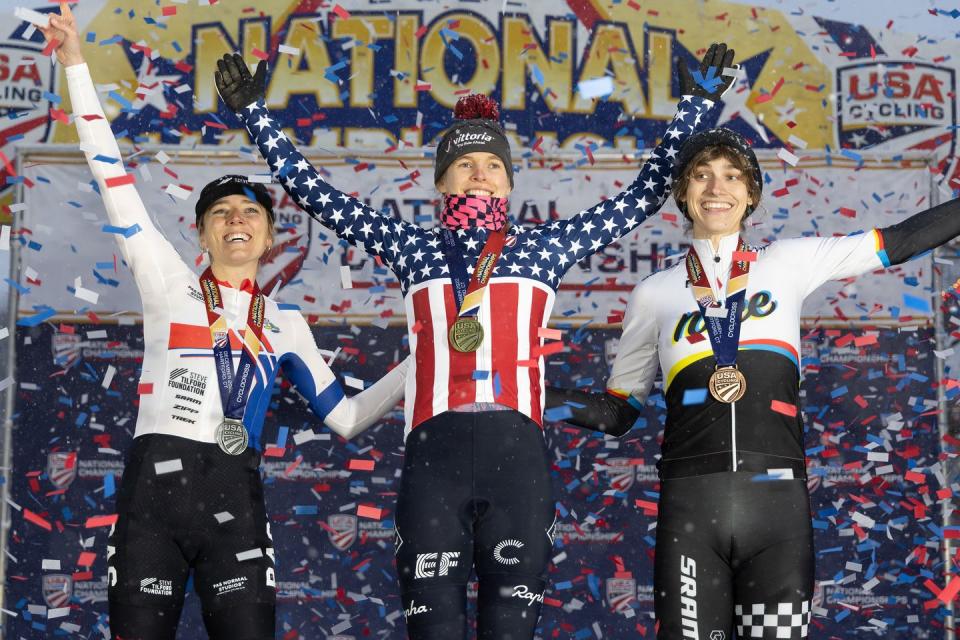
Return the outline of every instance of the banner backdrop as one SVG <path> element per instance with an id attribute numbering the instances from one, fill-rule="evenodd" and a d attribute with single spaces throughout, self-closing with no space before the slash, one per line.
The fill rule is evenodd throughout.
<path id="1" fill-rule="evenodd" d="M 939 528 L 939 502 L 958 488 L 946 480 L 939 456 L 930 329 L 863 331 L 805 331 L 802 354 L 810 376 L 804 385 L 812 513 L 816 536 L 818 586 L 811 638 L 943 638 L 942 614 L 934 590 L 944 587 L 940 543 L 950 532 Z M 103 325 L 52 326 L 45 324 L 18 333 L 21 368 L 17 402 L 11 501 L 16 505 L 10 539 L 5 632 L 10 638 L 103 637 L 105 622 L 106 541 L 109 527 L 97 519 L 114 513 L 115 492 L 134 427 L 142 334 L 139 327 L 116 327 L 109 340 L 83 338 Z M 393 562 L 393 510 L 402 455 L 402 414 L 398 412 L 352 442 L 344 442 L 317 423 L 298 396 L 286 388 L 276 396 L 263 438 L 283 449 L 262 464 L 277 559 L 279 638 L 402 639 L 404 626 Z M 654 638 L 652 577 L 657 494 L 656 461 L 665 400 L 657 391 L 637 427 L 622 440 L 606 439 L 554 423 L 546 427 L 559 514 L 555 549 L 539 638 L 576 639 Z M 319 345 L 357 349 L 365 355 L 340 360 L 338 371 L 372 382 L 393 359 L 404 329 L 367 327 L 345 335 L 335 327 L 317 330 Z M 587 330 L 548 366 L 548 382 L 562 385 L 603 383 L 619 332 Z M 191 596 L 179 638 L 204 638 L 195 597 Z M 383 509 L 380 519 L 357 517 L 359 504 Z M 373 471 L 349 471 L 350 460 L 373 460 Z M 108 390 L 102 383 L 111 367 L 115 372 Z M 298 436 L 309 429 L 317 436 L 306 442 Z"/>
<path id="2" fill-rule="evenodd" d="M 569 215 L 629 185 L 637 169 L 637 149 L 652 148 L 674 110 L 678 64 L 692 65 L 719 33 L 736 49 L 744 73 L 707 124 L 733 127 L 778 161 L 765 163 L 765 214 L 750 238 L 842 233 L 889 224 L 930 205 L 928 179 L 933 174 L 944 196 L 960 185 L 956 175 L 956 78 L 960 44 L 837 22 L 737 4 L 694 0 L 505 2 L 488 0 L 452 5 L 405 0 L 170 3 L 85 0 L 76 7 L 89 62 L 117 138 L 134 145 L 137 184 L 155 220 L 191 264 L 196 259 L 190 193 L 227 169 L 259 174 L 264 169 L 232 114 L 218 101 L 212 78 L 217 57 L 234 50 L 270 64 L 267 104 L 336 185 L 370 199 L 372 205 L 429 227 L 433 218 L 429 147 L 446 125 L 456 97 L 471 90 L 499 98 L 520 171 L 511 213 L 521 223 Z M 25 228 L 12 230 L 23 264 L 7 283 L 21 293 L 21 324 L 11 337 L 18 351 L 3 631 L 13 637 L 105 637 L 105 552 L 108 519 L 134 424 L 142 344 L 140 327 L 127 326 L 139 308 L 128 272 L 119 259 L 85 168 L 53 156 L 14 168 L 20 146 L 76 140 L 61 69 L 51 64 L 33 27 L 4 15 L 0 40 L 0 206 L 24 215 Z M 960 441 L 939 446 L 936 363 L 931 317 L 930 257 L 884 274 L 823 287 L 804 312 L 820 326 L 861 327 L 811 330 L 804 337 L 805 394 L 818 583 L 812 637 L 943 638 L 945 608 L 960 586 L 943 562 L 941 545 L 958 531 L 940 527 L 940 505 L 960 489 L 941 465 Z M 281 453 L 263 463 L 278 558 L 280 638 L 404 638 L 392 561 L 392 511 L 402 447 L 399 414 L 349 444 L 324 431 L 289 388 L 277 393 L 268 424 Z M 610 440 L 548 425 L 560 519 L 540 637 L 561 639 L 653 637 L 652 555 L 658 485 L 654 466 L 664 414 L 663 395 L 653 394 L 642 422 L 624 440 Z M 319 345 L 339 352 L 337 371 L 370 382 L 404 354 L 397 299 L 390 275 L 284 204 L 281 222 L 289 242 L 265 269 L 284 283 L 276 297 L 333 326 L 317 328 Z M 634 281 L 683 251 L 682 219 L 670 204 L 657 219 L 571 273 L 553 322 L 566 329 L 566 348 L 548 366 L 548 383 L 603 387 L 617 332 L 592 327 L 617 320 Z M 194 597 L 180 637 L 202 637 Z M 907 150 L 931 155 L 934 171 L 899 162 Z M 158 142 L 200 152 L 198 160 L 154 152 Z M 352 459 L 374 460 L 373 472 L 349 471 Z M 360 518 L 358 505 L 382 508 L 381 519 Z M 318 436 L 297 445 L 293 436 L 310 429 Z M 944 383 L 948 399 L 958 394 L 956 383 Z"/>
<path id="3" fill-rule="evenodd" d="M 69 164 L 43 153 L 26 155 L 23 222 L 31 244 L 23 243 L 20 308 L 45 307 L 69 313 L 91 306 L 100 315 L 129 311 L 140 313 L 140 298 L 128 268 L 123 264 L 112 233 L 101 231 L 109 223 L 86 164 Z M 802 171 L 769 170 L 763 207 L 747 237 L 758 244 L 779 237 L 844 234 L 892 224 L 929 205 L 930 174 L 921 162 L 858 168 L 846 161 L 827 166 L 811 164 Z M 260 278 L 262 286 L 281 302 L 298 305 L 306 314 L 338 323 L 348 319 L 382 324 L 405 317 L 396 277 L 360 251 L 348 247 L 296 206 L 278 185 L 270 186 L 278 207 L 277 238 L 281 248 L 270 255 Z M 627 237 L 575 266 L 567 274 L 555 303 L 554 322 L 591 323 L 618 322 L 633 284 L 685 252 L 689 236 L 673 202 Z M 197 188 L 227 172 L 264 173 L 265 165 L 243 163 L 213 155 L 178 160 L 154 151 L 139 154 L 138 190 L 155 222 L 191 266 L 200 258 L 192 208 L 198 194 L 182 199 L 169 195 L 170 178 L 188 178 Z M 887 319 L 904 315 L 929 316 L 930 257 L 925 257 L 884 273 L 866 275 L 853 282 L 829 282 L 803 306 L 807 317 Z M 620 191 L 637 177 L 636 163 L 621 160 L 565 171 L 560 181 L 554 168 L 533 166 L 524 170 L 511 197 L 511 214 L 520 225 L 570 215 Z M 431 169 L 386 157 L 353 157 L 353 163 L 320 156 L 313 161 L 327 171 L 330 184 L 359 194 L 379 210 L 429 228 L 435 226 L 435 196 L 428 184 L 412 185 L 406 177 L 415 172 L 432 175 Z M 355 171 L 361 165 L 376 167 L 376 171 Z"/>

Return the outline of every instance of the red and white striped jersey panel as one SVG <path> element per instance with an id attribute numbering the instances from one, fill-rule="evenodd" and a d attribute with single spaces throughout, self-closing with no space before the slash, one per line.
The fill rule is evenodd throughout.
<path id="1" fill-rule="evenodd" d="M 448 332 L 458 314 L 450 278 L 433 279 L 413 286 L 407 293 L 405 301 L 413 363 L 406 380 L 406 417 L 407 433 L 429 418 L 460 405 L 477 402 L 494 402 L 514 408 L 541 425 L 544 402 L 543 365 L 540 355 L 531 356 L 543 344 L 537 330 L 547 325 L 555 299 L 555 292 L 547 285 L 533 279 L 518 277 L 495 277 L 490 280 L 478 317 L 484 329 L 483 345 L 475 353 L 461 353 L 449 347 Z"/>

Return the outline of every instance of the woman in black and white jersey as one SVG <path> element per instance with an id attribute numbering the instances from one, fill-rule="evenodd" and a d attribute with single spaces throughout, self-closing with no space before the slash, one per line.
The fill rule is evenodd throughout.
<path id="1" fill-rule="evenodd" d="M 744 221 L 759 204 L 763 182 L 757 159 L 744 137 L 721 127 L 690 136 L 678 154 L 672 193 L 692 227 L 692 246 L 684 261 L 646 278 L 635 287 L 628 302 L 618 351 L 605 394 L 548 388 L 547 408 L 568 404 L 573 424 L 619 436 L 630 430 L 653 383 L 659 365 L 663 375 L 667 414 L 659 472 L 662 481 L 655 558 L 655 609 L 659 624 L 658 638 L 732 638 L 734 626 L 739 638 L 807 638 L 814 583 L 812 532 L 806 488 L 802 417 L 799 408 L 799 355 L 801 303 L 827 280 L 848 278 L 901 263 L 960 235 L 960 204 L 956 200 L 921 212 L 894 226 L 841 237 L 785 239 L 757 248 L 746 246 L 740 234 Z"/>
<path id="2" fill-rule="evenodd" d="M 226 640 L 264 640 L 275 636 L 276 583 L 273 550 L 259 471 L 261 430 L 279 368 L 322 420 L 346 439 L 362 431 L 395 405 L 403 393 L 405 362 L 358 396 L 349 399 L 320 354 L 307 323 L 298 311 L 284 311 L 255 284 L 260 258 L 273 242 L 273 206 L 267 189 L 240 176 L 225 176 L 208 184 L 199 195 L 195 211 L 201 247 L 208 255 L 211 266 L 198 278 L 154 224 L 125 169 L 116 140 L 105 117 L 83 55 L 74 19 L 67 5 L 61 3 L 61 15 L 51 15 L 49 27 L 41 28 L 48 42 L 56 40 L 56 55 L 65 70 L 79 138 L 111 224 L 130 231 L 115 238 L 136 282 L 143 303 L 144 353 L 141 387 L 151 389 L 141 394 L 135 436 L 117 496 L 117 519 L 107 547 L 109 612 L 112 637 L 127 640 L 173 640 L 191 569 L 209 637 Z"/>

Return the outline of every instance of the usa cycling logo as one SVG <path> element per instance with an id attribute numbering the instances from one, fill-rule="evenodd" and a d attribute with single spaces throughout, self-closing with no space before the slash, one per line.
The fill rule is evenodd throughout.
<path id="1" fill-rule="evenodd" d="M 51 483 L 59 490 L 65 490 L 70 486 L 77 476 L 78 469 L 76 452 L 55 452 L 48 454 L 46 472 Z"/>
<path id="2" fill-rule="evenodd" d="M 610 578 L 606 580 L 606 596 L 608 604 L 613 611 L 617 613 L 625 613 L 636 607 L 638 603 L 637 598 L 637 587 L 635 579 L 629 578 Z"/>
<path id="3" fill-rule="evenodd" d="M 43 45 L 36 33 L 37 42 L 19 39 L 22 35 L 22 29 L 17 29 L 8 39 L 0 40 L 0 124 L 0 149 L 9 157 L 14 157 L 14 145 L 43 142 L 48 139 L 53 118 L 48 115 L 48 107 L 52 106 L 47 97 L 55 94 L 55 77 L 51 60 L 42 54 Z M 7 189 L 7 170 L 0 164 L 0 192 Z M 15 120 L 11 114 L 18 114 Z"/>
<path id="4" fill-rule="evenodd" d="M 43 576 L 42 583 L 42 593 L 44 600 L 49 607 L 56 608 L 64 607 L 70 600 L 73 594 L 73 581 L 71 576 L 64 574 L 49 574 Z"/>
<path id="5" fill-rule="evenodd" d="M 952 129 L 956 123 L 956 85 L 954 69 L 921 62 L 884 60 L 882 64 L 874 61 L 843 66 L 837 69 L 837 83 L 840 98 L 837 102 L 838 138 L 841 147 L 855 150 L 868 147 L 883 152 L 894 152 L 912 149 L 935 150 L 940 159 L 954 155 L 955 141 Z"/>
<path id="6" fill-rule="evenodd" d="M 330 541 L 338 550 L 343 551 L 347 550 L 357 540 L 357 516 L 346 514 L 335 514 L 328 517 L 325 528 L 328 534 Z"/>
<path id="7" fill-rule="evenodd" d="M 625 458 L 611 458 L 606 461 L 606 470 L 609 480 L 611 488 L 619 492 L 626 492 L 633 486 L 636 478 L 636 468 L 631 459 Z"/>

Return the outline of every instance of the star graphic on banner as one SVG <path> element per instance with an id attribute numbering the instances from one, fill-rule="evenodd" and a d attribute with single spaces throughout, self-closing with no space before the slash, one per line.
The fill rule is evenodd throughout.
<path id="1" fill-rule="evenodd" d="M 738 117 L 755 130 L 765 143 L 770 144 L 769 136 L 766 129 L 757 116 L 747 105 L 747 101 L 753 91 L 749 78 L 758 76 L 761 72 L 771 51 L 766 51 L 741 61 L 741 74 L 736 80 L 734 84 L 724 95 L 722 101 L 722 107 L 715 126 L 720 127 Z"/>

